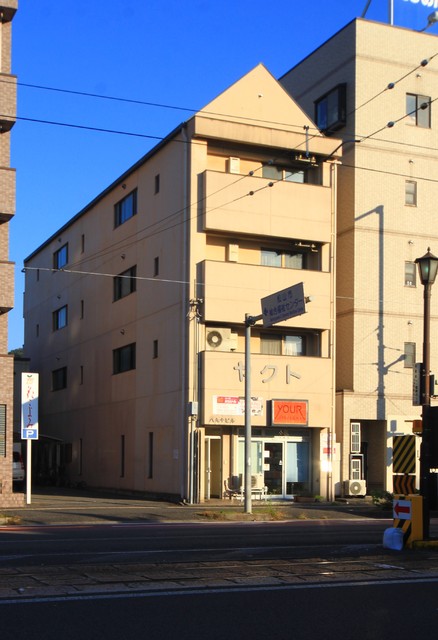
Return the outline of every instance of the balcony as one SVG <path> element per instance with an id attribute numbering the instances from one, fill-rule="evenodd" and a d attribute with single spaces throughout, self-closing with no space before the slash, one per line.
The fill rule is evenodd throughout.
<path id="1" fill-rule="evenodd" d="M 15 207 L 16 173 L 14 169 L 4 168 L 0 167 L 0 224 L 9 221 L 15 213 Z"/>
<path id="2" fill-rule="evenodd" d="M 10 130 L 15 123 L 16 117 L 16 103 L 17 81 L 16 77 L 6 74 L 0 74 L 1 89 L 0 94 L 0 134 L 10 131 Z"/>
<path id="3" fill-rule="evenodd" d="M 305 314 L 282 323 L 283 326 L 308 327 L 326 329 L 330 328 L 330 274 L 326 272 L 281 268 L 225 262 L 205 261 L 200 264 L 199 281 L 205 285 L 200 295 L 204 300 L 204 321 L 211 323 L 243 323 L 246 313 L 257 316 L 261 311 L 261 299 L 303 281 L 305 296 L 313 296 L 313 301 L 307 305 Z"/>
<path id="4" fill-rule="evenodd" d="M 10 262 L 0 262 L 0 314 L 6 313 L 12 309 L 14 305 L 14 263 Z"/>
<path id="5" fill-rule="evenodd" d="M 222 231 L 235 234 L 248 234 L 259 236 L 270 236 L 280 238 L 297 238 L 310 239 L 314 242 L 326 243 L 330 241 L 331 221 L 331 189 L 327 187 L 282 181 L 272 182 L 273 186 L 269 187 L 270 180 L 253 176 L 241 179 L 237 175 L 218 172 L 206 171 L 204 177 L 205 206 L 202 218 L 202 231 Z M 252 191 L 254 195 L 248 195 Z"/>
<path id="6" fill-rule="evenodd" d="M 308 405 L 308 427 L 317 427 L 328 426 L 331 420 L 332 364 L 330 358 L 294 357 L 251 354 L 251 397 L 259 399 L 254 401 L 254 410 L 257 415 L 252 415 L 252 426 L 270 426 L 269 401 L 273 399 L 307 401 Z M 244 415 L 242 415 L 242 403 L 237 403 L 238 398 L 244 398 L 244 353 L 230 352 L 205 351 L 201 353 L 201 373 L 202 405 L 201 418 L 204 425 L 228 427 L 244 425 Z M 221 397 L 230 401 L 220 402 Z"/>

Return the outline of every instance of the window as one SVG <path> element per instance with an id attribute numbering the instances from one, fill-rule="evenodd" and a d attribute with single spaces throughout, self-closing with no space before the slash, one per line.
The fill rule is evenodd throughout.
<path id="1" fill-rule="evenodd" d="M 315 121 L 319 129 L 323 131 L 327 134 L 338 130 L 345 126 L 346 122 L 346 84 L 340 84 L 315 101 Z"/>
<path id="2" fill-rule="evenodd" d="M 62 269 L 68 262 L 68 243 L 67 243 L 61 247 L 61 248 L 54 252 L 53 257 L 53 269 Z"/>
<path id="3" fill-rule="evenodd" d="M 306 332 L 302 331 L 284 335 L 271 333 L 261 334 L 260 339 L 260 353 L 268 355 L 303 356 L 320 356 L 320 336 L 318 332 Z"/>
<path id="4" fill-rule="evenodd" d="M 290 167 L 288 168 L 282 168 L 271 164 L 267 164 L 262 166 L 262 177 L 267 178 L 273 180 L 282 180 L 290 182 L 301 183 L 307 182 L 308 175 L 308 171 L 304 171 L 303 169 Z"/>
<path id="5" fill-rule="evenodd" d="M 288 250 L 261 248 L 261 266 L 280 267 L 294 269 L 299 269 L 320 270 L 321 248 L 317 245 L 313 243 L 307 243 L 295 242 L 296 249 Z"/>
<path id="6" fill-rule="evenodd" d="M 53 319 L 53 331 L 59 330 L 67 326 L 68 322 L 68 309 L 67 305 L 65 305 L 53 312 L 52 321 Z"/>
<path id="7" fill-rule="evenodd" d="M 160 174 L 158 174 L 155 176 L 154 185 L 154 193 L 157 194 L 159 193 L 160 189 Z"/>
<path id="8" fill-rule="evenodd" d="M 416 94 L 406 94 L 406 113 L 408 117 L 408 123 L 424 128 L 430 128 L 431 124 L 431 101 L 430 97 Z"/>
<path id="9" fill-rule="evenodd" d="M 406 180 L 405 183 L 405 205 L 416 206 L 417 204 L 417 181 Z"/>
<path id="10" fill-rule="evenodd" d="M 153 443 L 154 445 L 153 436 L 153 432 L 149 432 L 149 437 L 148 458 L 148 479 L 152 479 L 153 477 Z"/>
<path id="11" fill-rule="evenodd" d="M 113 373 L 116 374 L 122 373 L 136 368 L 136 345 L 137 344 L 133 343 L 113 350 Z"/>
<path id="12" fill-rule="evenodd" d="M 155 257 L 154 260 L 154 277 L 158 276 L 159 274 L 159 257 Z"/>
<path id="13" fill-rule="evenodd" d="M 119 275 L 114 278 L 113 296 L 113 300 L 116 301 L 136 291 L 136 266 L 133 266 Z"/>
<path id="14" fill-rule="evenodd" d="M 405 262 L 405 286 L 414 287 L 416 286 L 416 274 L 417 270 L 416 265 L 414 262 Z"/>
<path id="15" fill-rule="evenodd" d="M 158 358 L 158 340 L 154 340 L 153 343 L 153 357 L 154 359 Z"/>
<path id="16" fill-rule="evenodd" d="M 64 389 L 67 387 L 67 367 L 62 367 L 52 371 L 52 391 L 56 391 Z"/>
<path id="17" fill-rule="evenodd" d="M 85 236 L 83 233 L 81 236 L 81 253 L 84 253 L 85 251 Z"/>
<path id="18" fill-rule="evenodd" d="M 125 477 L 125 435 L 121 435 L 120 440 L 120 477 L 123 478 Z"/>
<path id="19" fill-rule="evenodd" d="M 84 319 L 84 302 L 83 298 L 80 302 L 80 318 L 83 319 Z"/>
<path id="20" fill-rule="evenodd" d="M 412 342 L 404 342 L 404 368 L 414 368 L 416 360 L 416 343 Z"/>
<path id="21" fill-rule="evenodd" d="M 137 190 L 135 189 L 115 205 L 115 227 L 119 226 L 134 216 L 137 212 Z"/>

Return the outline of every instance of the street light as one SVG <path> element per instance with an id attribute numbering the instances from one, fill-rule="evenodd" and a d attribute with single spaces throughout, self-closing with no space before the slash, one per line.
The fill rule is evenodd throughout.
<path id="1" fill-rule="evenodd" d="M 430 390 L 430 308 L 431 288 L 435 281 L 438 269 L 438 258 L 432 254 L 429 247 L 427 253 L 422 257 L 415 260 L 418 266 L 420 280 L 424 288 L 423 344 L 422 383 L 422 403 L 423 407 L 422 416 L 423 428 L 420 455 L 420 493 L 423 497 L 423 539 L 429 538 L 430 516 L 429 511 L 430 497 L 431 439 L 430 402 L 431 395 Z"/>

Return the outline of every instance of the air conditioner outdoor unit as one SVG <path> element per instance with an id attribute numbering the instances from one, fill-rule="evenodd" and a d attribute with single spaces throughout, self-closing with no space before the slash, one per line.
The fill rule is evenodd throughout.
<path id="1" fill-rule="evenodd" d="M 366 496 L 366 480 L 356 480 L 350 479 L 345 481 L 344 482 L 344 494 L 350 496 Z"/>
<path id="2" fill-rule="evenodd" d="M 206 349 L 212 351 L 233 351 L 237 349 L 237 334 L 231 332 L 231 329 L 227 328 L 208 328 L 206 332 Z"/>

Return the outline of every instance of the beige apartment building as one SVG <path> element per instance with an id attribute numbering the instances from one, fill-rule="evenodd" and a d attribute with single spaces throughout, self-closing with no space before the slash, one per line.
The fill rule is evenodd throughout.
<path id="1" fill-rule="evenodd" d="M 0 507 L 23 503 L 23 494 L 13 494 L 12 470 L 13 440 L 13 357 L 8 355 L 8 313 L 14 306 L 14 265 L 9 259 L 9 223 L 15 212 L 15 171 L 10 166 L 10 131 L 15 122 L 16 112 L 16 78 L 11 73 L 11 53 L 12 21 L 17 8 L 17 0 L 0 0 Z"/>
<path id="2" fill-rule="evenodd" d="M 373 489 L 397 490 L 401 481 L 408 481 L 411 489 L 419 486 L 419 439 L 412 434 L 413 420 L 421 417 L 421 407 L 413 404 L 413 375 L 416 363 L 422 360 L 423 326 L 423 287 L 418 277 L 415 259 L 424 256 L 429 246 L 433 254 L 438 255 L 437 201 L 438 189 L 438 110 L 435 103 L 438 93 L 438 49 L 436 36 L 358 19 L 350 23 L 281 78 L 281 83 L 327 136 L 334 135 L 343 139 L 343 161 L 339 171 L 337 233 L 336 433 L 343 450 L 341 478 L 346 492 L 351 479 L 362 482 L 369 493 Z M 431 301 L 431 370 L 438 372 L 438 284 Z"/>
<path id="3" fill-rule="evenodd" d="M 39 470 L 60 481 L 175 496 L 195 502 L 226 495 L 226 489 L 239 489 L 244 472 L 245 315 L 261 315 L 261 299 L 303 282 L 304 296 L 313 298 L 302 314 L 267 328 L 259 321 L 251 329 L 251 463 L 254 489 L 266 487 L 269 498 L 319 494 L 330 498 L 339 474 L 339 451 L 333 440 L 335 409 L 334 366 L 336 173 L 340 155 L 340 140 L 316 134 L 314 123 L 264 67 L 259 65 L 173 132 L 74 217 L 25 260 L 25 355 L 30 358 L 31 370 L 40 373 L 40 439 L 37 456 Z M 277 303 L 283 307 L 291 303 L 285 295 Z"/>

